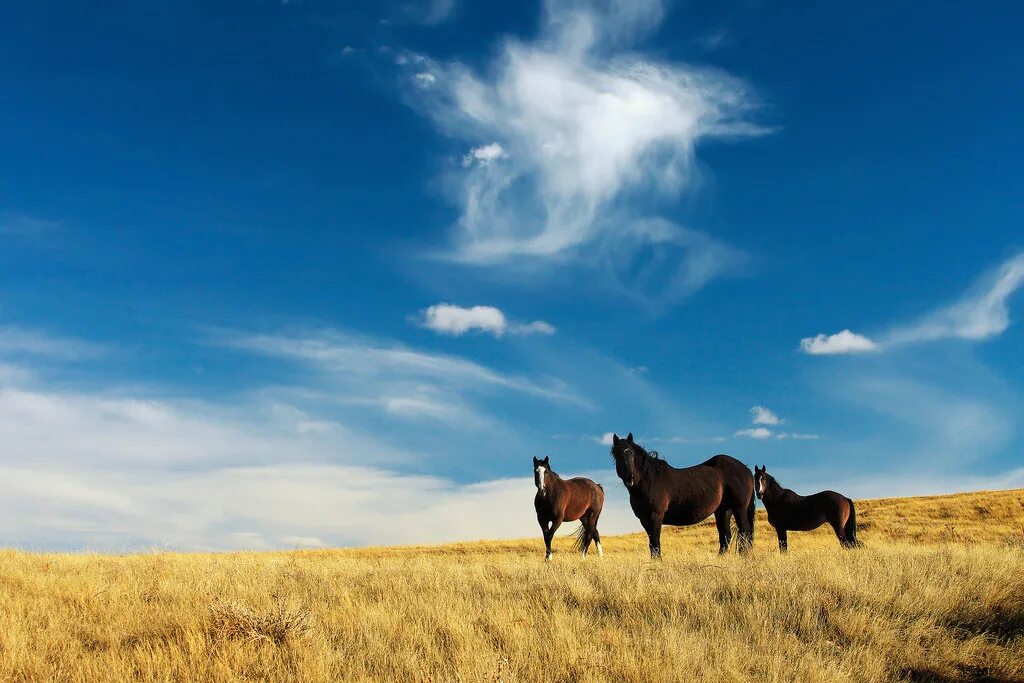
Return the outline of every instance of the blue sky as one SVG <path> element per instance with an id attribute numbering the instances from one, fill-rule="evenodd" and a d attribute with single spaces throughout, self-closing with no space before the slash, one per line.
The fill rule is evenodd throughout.
<path id="1" fill-rule="evenodd" d="M 0 543 L 36 548 L 257 548 L 415 542 L 533 534 L 531 457 L 548 455 L 559 473 L 590 473 L 610 490 L 606 532 L 638 529 L 610 465 L 605 434 L 629 431 L 679 466 L 722 452 L 767 466 L 787 486 L 873 496 L 1023 485 L 1024 343 L 1024 202 L 1021 198 L 1024 53 L 1015 48 L 1021 8 L 895 3 L 849 11 L 829 3 L 586 1 L 531 3 L 412 0 L 376 4 L 249 1 L 189 5 L 171 2 L 7 4 L 0 13 Z"/>

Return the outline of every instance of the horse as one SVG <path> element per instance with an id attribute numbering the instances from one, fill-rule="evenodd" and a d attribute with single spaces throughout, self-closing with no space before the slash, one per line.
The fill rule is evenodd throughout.
<path id="1" fill-rule="evenodd" d="M 843 548 L 857 547 L 855 506 L 852 500 L 834 491 L 828 490 L 802 497 L 789 489 L 783 489 L 773 476 L 767 473 L 765 466 L 755 467 L 754 473 L 757 495 L 765 505 L 769 523 L 776 529 L 780 551 L 784 553 L 788 550 L 787 531 L 806 531 L 816 529 L 828 521 Z"/>
<path id="2" fill-rule="evenodd" d="M 732 539 L 731 517 L 735 516 L 739 532 L 739 552 L 745 552 L 753 545 L 755 504 L 753 479 L 747 466 L 731 456 L 719 454 L 698 465 L 675 469 L 654 452 L 650 453 L 635 442 L 631 432 L 623 439 L 613 434 L 611 451 L 618 475 L 629 493 L 631 507 L 648 535 L 651 558 L 661 558 L 661 530 L 663 524 L 682 526 L 695 524 L 714 514 L 719 535 L 719 554 L 727 552 Z"/>
<path id="3" fill-rule="evenodd" d="M 550 468 L 549 456 L 542 459 L 533 458 L 535 484 L 537 488 L 534 503 L 538 521 L 541 528 L 546 548 L 545 560 L 550 561 L 552 556 L 551 540 L 562 522 L 579 520 L 582 524 L 576 534 L 574 548 L 586 558 L 591 541 L 595 542 L 599 556 L 604 557 L 597 525 L 604 503 L 604 491 L 601 485 L 582 477 L 563 479 Z"/>

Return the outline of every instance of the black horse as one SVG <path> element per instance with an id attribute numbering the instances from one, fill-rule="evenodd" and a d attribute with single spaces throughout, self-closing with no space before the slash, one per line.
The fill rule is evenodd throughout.
<path id="1" fill-rule="evenodd" d="M 753 545 L 755 504 L 753 476 L 745 465 L 731 456 L 718 454 L 701 464 L 686 468 L 675 468 L 635 443 L 631 432 L 624 440 L 613 434 L 612 454 L 616 465 L 616 471 L 628 490 L 632 509 L 649 536 L 650 553 L 653 558 L 661 557 L 660 535 L 663 524 L 680 526 L 696 524 L 714 513 L 719 534 L 720 553 L 727 552 L 732 538 L 730 517 L 735 516 L 739 532 L 739 551 L 744 552 Z"/>
<path id="2" fill-rule="evenodd" d="M 772 475 L 768 474 L 764 466 L 755 467 L 756 496 L 764 503 L 770 524 L 776 529 L 780 551 L 784 553 L 788 548 L 787 530 L 804 531 L 816 529 L 827 522 L 832 528 L 841 545 L 846 548 L 857 547 L 855 506 L 852 500 L 834 491 L 823 491 L 807 496 L 802 496 L 789 489 L 782 488 Z"/>

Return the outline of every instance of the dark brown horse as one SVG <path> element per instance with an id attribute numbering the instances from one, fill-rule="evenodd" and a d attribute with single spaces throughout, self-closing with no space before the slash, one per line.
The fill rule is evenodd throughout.
<path id="1" fill-rule="evenodd" d="M 719 454 L 701 464 L 685 468 L 675 468 L 635 443 L 631 432 L 624 440 L 613 434 L 612 454 L 618 474 L 629 492 L 631 507 L 647 533 L 652 558 L 661 557 L 660 535 L 663 524 L 682 526 L 696 524 L 714 513 L 719 534 L 720 553 L 727 552 L 732 538 L 731 517 L 735 516 L 739 530 L 739 551 L 746 551 L 753 543 L 754 500 L 753 481 L 749 468 L 729 455 Z"/>
<path id="2" fill-rule="evenodd" d="M 551 540 L 562 522 L 579 520 L 582 524 L 576 535 L 575 547 L 585 558 L 591 541 L 595 542 L 598 553 L 604 557 L 597 525 L 604 503 L 603 487 L 589 479 L 580 477 L 564 480 L 550 468 L 549 456 L 541 460 L 533 458 L 534 473 L 537 490 L 534 501 L 538 522 L 541 526 L 546 548 L 546 560 L 550 560 L 552 555 Z"/>
<path id="3" fill-rule="evenodd" d="M 786 553 L 788 546 L 787 531 L 805 531 L 815 529 L 828 522 L 843 547 L 850 548 L 857 546 L 855 508 L 852 500 L 836 492 L 828 490 L 802 497 L 789 489 L 785 489 L 762 467 L 755 466 L 754 473 L 757 495 L 765 505 L 769 522 L 777 532 L 780 551 Z"/>

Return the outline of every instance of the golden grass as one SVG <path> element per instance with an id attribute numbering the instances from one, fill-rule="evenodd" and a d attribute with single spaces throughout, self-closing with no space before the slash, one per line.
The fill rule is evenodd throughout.
<path id="1" fill-rule="evenodd" d="M 664 561 L 650 562 L 642 534 L 605 538 L 606 558 L 573 556 L 570 537 L 557 538 L 555 561 L 545 564 L 541 539 L 442 546 L 268 553 L 84 555 L 0 551 L 0 680 L 114 681 L 342 680 L 351 681 L 813 681 L 1024 680 L 1024 490 L 893 500 L 857 501 L 863 548 L 847 552 L 825 531 L 790 535 L 790 554 L 781 556 L 763 517 L 759 518 L 755 549 L 749 556 L 717 556 L 713 525 L 668 531 L 663 536 Z"/>

